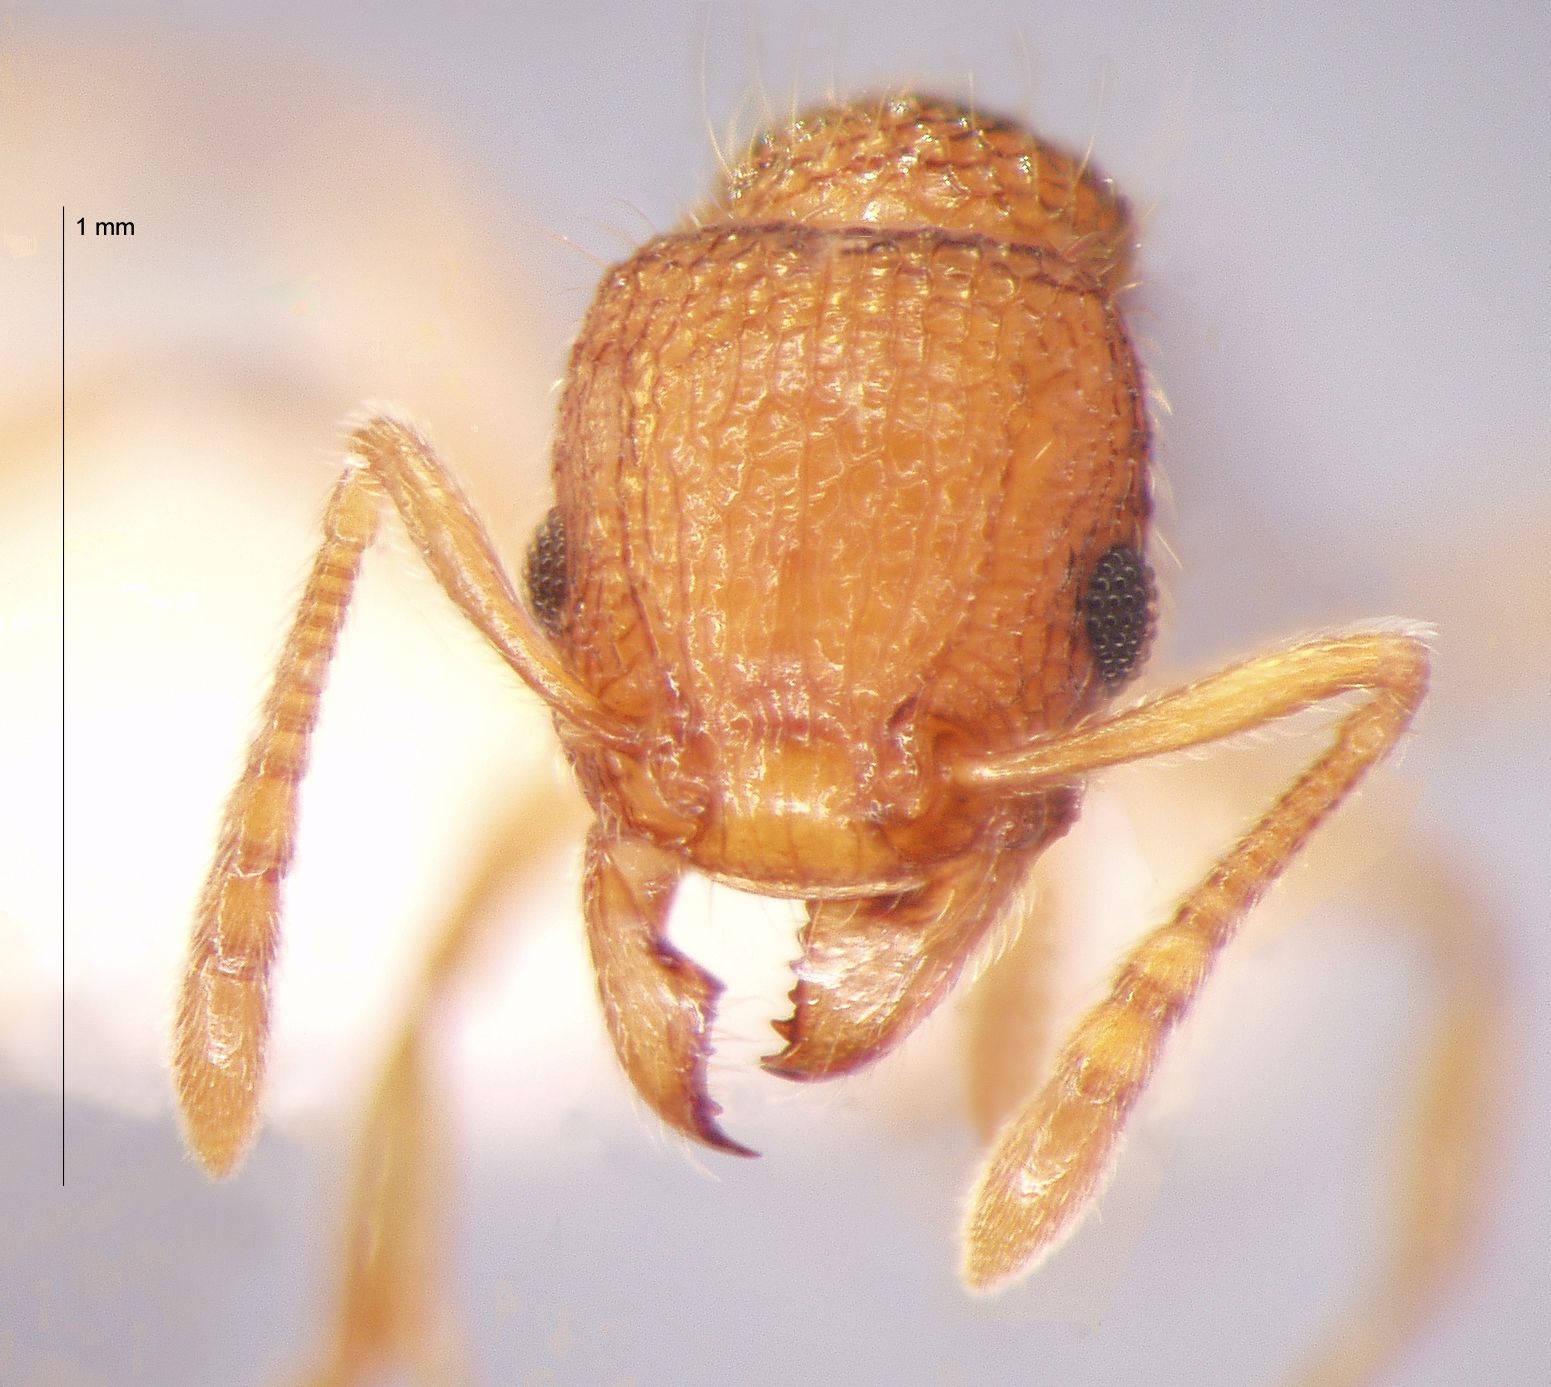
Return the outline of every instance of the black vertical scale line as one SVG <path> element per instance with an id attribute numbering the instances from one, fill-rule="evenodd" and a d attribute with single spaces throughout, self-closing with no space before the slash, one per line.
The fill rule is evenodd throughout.
<path id="1" fill-rule="evenodd" d="M 66 940 L 65 909 L 66 877 L 65 866 L 67 847 L 65 830 L 66 762 L 65 744 L 68 734 L 65 691 L 66 665 L 65 603 L 66 599 L 66 469 L 65 413 L 66 403 L 66 348 L 65 344 L 66 304 L 65 268 L 66 242 L 66 207 L 61 207 L 61 394 L 60 399 L 61 455 L 60 491 L 61 507 L 61 724 L 61 909 L 60 938 L 61 982 L 60 1005 L 61 1067 L 60 1113 L 61 1121 L 61 1188 L 66 1186 L 66 1105 L 65 1082 L 66 1060 Z"/>

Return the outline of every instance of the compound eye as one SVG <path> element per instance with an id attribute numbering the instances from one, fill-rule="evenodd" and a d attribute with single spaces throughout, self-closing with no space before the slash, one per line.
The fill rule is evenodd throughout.
<path id="1" fill-rule="evenodd" d="M 1109 548 L 1097 561 L 1080 601 L 1080 612 L 1098 673 L 1106 686 L 1113 689 L 1131 678 L 1144 661 L 1152 632 L 1155 595 L 1152 574 L 1138 550 L 1123 543 Z"/>
<path id="2" fill-rule="evenodd" d="M 536 530 L 527 551 L 524 566 L 524 578 L 530 607 L 542 626 L 552 636 L 558 635 L 568 590 L 567 544 L 564 522 L 558 506 L 551 508 Z"/>

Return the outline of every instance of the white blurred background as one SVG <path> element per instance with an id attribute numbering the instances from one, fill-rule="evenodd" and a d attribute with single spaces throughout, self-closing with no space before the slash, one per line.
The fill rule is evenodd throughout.
<path id="1" fill-rule="evenodd" d="M 1292 895 L 1322 902 L 1242 941 L 1178 1049 L 1099 1216 L 1031 1282 L 995 1302 L 970 1302 L 956 1285 L 958 1205 L 974 1168 L 952 1009 L 870 1077 L 805 1091 L 751 1073 L 793 944 L 783 912 L 691 888 L 685 939 L 733 976 L 717 1078 L 730 1132 L 766 1154 L 749 1164 L 681 1150 L 635 1108 L 603 1040 L 577 927 L 574 843 L 520 893 L 450 1046 L 459 1304 L 479 1381 L 526 1383 L 1244 1383 L 1268 1381 L 1340 1306 L 1371 1258 L 1429 979 L 1403 931 L 1368 931 L 1341 883 L 1376 872 L 1404 833 L 1453 858 L 1503 945 L 1517 1036 L 1497 1207 L 1452 1302 L 1394 1375 L 1407 1385 L 1539 1383 L 1551 1373 L 1542 1313 L 1551 1209 L 1551 946 L 1546 937 L 1546 560 L 1551 201 L 1550 14 L 1537 4 L 1364 6 L 1348 14 L 1248 5 L 569 5 L 537 18 L 498 6 L 0 5 L 0 815 L 0 1378 L 32 1384 L 277 1382 L 303 1362 L 326 1315 L 349 1128 L 407 979 L 489 816 L 517 784 L 559 772 L 546 720 L 455 619 L 395 534 L 371 560 L 325 707 L 289 902 L 266 1132 L 238 1180 L 212 1187 L 181 1152 L 163 1069 L 165 1025 L 192 903 L 332 474 L 341 418 L 365 398 L 394 401 L 430 424 L 515 563 L 544 507 L 551 389 L 600 268 L 698 203 L 717 170 L 712 141 L 816 98 L 913 83 L 1018 116 L 1093 157 L 1132 196 L 1144 240 L 1131 322 L 1173 414 L 1158 420 L 1167 629 L 1159 665 L 1200 669 L 1310 629 L 1399 614 L 1439 626 L 1436 693 L 1404 758 Z M 1060 850 L 1103 930 L 1145 927 L 1189 868 L 1166 844 L 1218 812 L 1193 769 L 1158 827 L 1136 820 L 1121 777 Z M 60 591 L 59 378 L 60 207 L 65 207 L 69 397 L 65 592 Z M 66 885 L 64 1185 L 61 1189 L 60 881 Z M 134 238 L 80 237 L 75 217 L 135 222 Z M 61 850 L 60 642 L 66 651 L 64 846 Z"/>

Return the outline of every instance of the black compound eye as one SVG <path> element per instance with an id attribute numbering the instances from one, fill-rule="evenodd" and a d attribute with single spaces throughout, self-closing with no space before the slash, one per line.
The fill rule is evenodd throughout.
<path id="1" fill-rule="evenodd" d="M 1081 616 L 1099 674 L 1105 685 L 1112 688 L 1126 681 L 1138 670 L 1145 657 L 1151 636 L 1154 606 L 1154 587 L 1150 570 L 1136 549 L 1123 543 L 1107 550 L 1097 561 L 1080 601 Z"/>
<path id="2" fill-rule="evenodd" d="M 568 590 L 567 548 L 564 522 L 558 506 L 551 508 L 534 533 L 525 558 L 524 577 L 530 606 L 541 624 L 551 636 L 558 634 Z"/>

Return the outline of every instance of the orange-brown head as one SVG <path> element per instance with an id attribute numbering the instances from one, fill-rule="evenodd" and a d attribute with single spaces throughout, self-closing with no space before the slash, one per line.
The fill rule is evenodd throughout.
<path id="1" fill-rule="evenodd" d="M 622 723 L 639 729 L 639 755 L 575 746 L 580 776 L 600 815 L 682 851 L 702 870 L 767 891 L 817 897 L 914 882 L 931 862 L 968 850 L 985 829 L 990 809 L 946 785 L 944 756 L 1019 745 L 1096 707 L 1140 662 L 1140 639 L 1105 637 L 1089 589 L 1118 581 L 1115 554 L 1141 557 L 1146 534 L 1148 437 L 1136 360 L 1115 302 L 1131 234 L 1124 203 L 1095 174 L 1013 126 L 915 96 L 820 111 L 760 140 L 697 226 L 654 241 L 606 275 L 573 350 L 553 456 L 561 546 L 539 607 L 570 667 Z"/>

